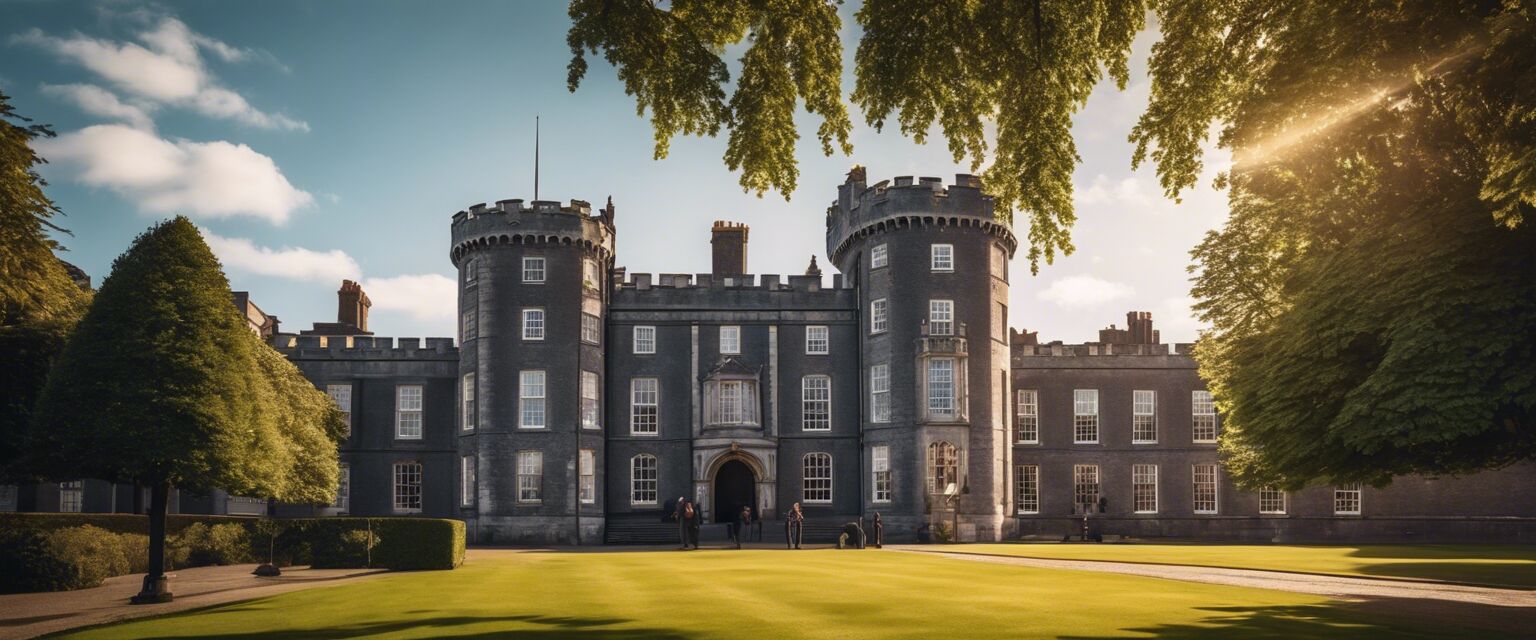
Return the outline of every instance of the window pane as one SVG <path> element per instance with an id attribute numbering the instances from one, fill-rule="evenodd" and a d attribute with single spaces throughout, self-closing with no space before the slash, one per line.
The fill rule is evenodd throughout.
<path id="1" fill-rule="evenodd" d="M 396 408 L 396 438 L 403 439 L 420 439 L 422 435 L 422 413 L 423 391 L 421 385 L 398 385 L 397 389 Z"/>
<path id="2" fill-rule="evenodd" d="M 593 344 L 597 344 L 600 342 L 601 330 L 601 321 L 596 315 L 582 313 L 581 337 L 582 341 Z"/>
<path id="3" fill-rule="evenodd" d="M 653 505 L 657 503 L 658 485 L 658 474 L 657 459 L 653 456 L 645 454 L 640 454 L 631 459 L 631 503 L 639 505 Z"/>
<path id="4" fill-rule="evenodd" d="M 1019 514 L 1039 514 L 1039 468 L 1035 465 L 1020 465 L 1015 467 L 1015 477 L 1016 507 Z"/>
<path id="5" fill-rule="evenodd" d="M 931 335 L 954 335 L 954 311 L 953 300 L 930 300 L 929 328 Z"/>
<path id="6" fill-rule="evenodd" d="M 520 378 L 520 404 L 521 408 L 519 426 L 525 428 L 543 428 L 546 424 L 545 397 L 546 393 L 546 375 L 544 371 L 522 371 Z"/>
<path id="7" fill-rule="evenodd" d="M 523 257 L 523 282 L 528 283 L 541 283 L 545 281 L 546 265 L 545 257 Z"/>
<path id="8" fill-rule="evenodd" d="M 939 494 L 946 493 L 952 484 L 958 489 L 959 450 L 952 444 L 942 441 L 929 444 L 928 450 L 929 472 L 926 479 L 928 492 L 932 494 Z"/>
<path id="9" fill-rule="evenodd" d="M 595 451 L 591 449 L 580 449 L 578 463 L 579 485 L 579 498 L 582 504 L 590 504 L 595 503 Z"/>
<path id="10" fill-rule="evenodd" d="M 887 301 L 884 299 L 876 299 L 871 302 L 871 321 L 870 332 L 876 334 L 885 332 L 888 328 L 887 319 Z"/>
<path id="11" fill-rule="evenodd" d="M 654 378 L 636 378 L 631 381 L 631 423 L 632 433 L 644 435 L 657 434 L 659 425 L 658 406 L 658 381 Z"/>
<path id="12" fill-rule="evenodd" d="M 740 333 L 740 326 L 729 325 L 720 327 L 720 352 L 723 354 L 741 354 Z"/>
<path id="13" fill-rule="evenodd" d="M 461 389 L 461 395 L 462 405 L 461 409 L 462 419 L 462 429 L 471 430 L 475 428 L 477 415 L 476 388 L 476 373 L 467 373 L 462 376 Z"/>
<path id="14" fill-rule="evenodd" d="M 1361 514 L 1362 498 L 1362 484 L 1354 483 L 1336 487 L 1334 494 L 1334 513 L 1340 515 L 1357 515 Z"/>
<path id="15" fill-rule="evenodd" d="M 1286 514 L 1288 498 L 1286 492 L 1270 487 L 1265 487 L 1260 490 L 1259 495 L 1259 508 L 1261 514 Z"/>
<path id="16" fill-rule="evenodd" d="M 1217 487 L 1217 469 L 1215 464 L 1198 464 L 1193 466 L 1193 509 L 1196 514 L 1213 514 L 1218 512 Z"/>
<path id="17" fill-rule="evenodd" d="M 872 490 L 872 501 L 877 502 L 889 502 L 891 498 L 891 477 L 889 463 L 889 447 L 884 445 L 878 445 L 871 448 Z"/>
<path id="18" fill-rule="evenodd" d="M 1142 443 L 1154 443 L 1158 440 L 1156 415 L 1156 396 L 1154 391 L 1146 390 L 1135 390 L 1133 394 L 1133 442 Z"/>
<path id="19" fill-rule="evenodd" d="M 404 513 L 415 513 L 420 512 L 422 505 L 422 465 L 418 462 L 398 462 L 393 465 L 394 485 L 394 511 Z"/>
<path id="20" fill-rule="evenodd" d="M 1017 393 L 1016 442 L 1032 444 L 1039 443 L 1038 391 L 1034 390 L 1019 390 Z"/>
<path id="21" fill-rule="evenodd" d="M 1200 443 L 1214 443 L 1217 439 L 1217 422 L 1213 399 L 1210 393 L 1204 390 L 1197 390 L 1192 392 L 1192 410 L 1193 440 Z"/>
<path id="22" fill-rule="evenodd" d="M 346 424 L 350 427 L 352 424 L 352 384 L 328 384 L 326 390 L 327 392 L 336 403 L 340 409 Z"/>
<path id="23" fill-rule="evenodd" d="M 808 326 L 806 334 L 806 353 L 816 355 L 825 354 L 829 353 L 829 334 L 828 327 L 824 326 Z"/>
<path id="24" fill-rule="evenodd" d="M 476 470 L 476 459 L 472 456 L 462 456 L 461 461 L 461 506 L 473 506 L 477 489 Z"/>
<path id="25" fill-rule="evenodd" d="M 1073 471 L 1074 491 L 1074 513 L 1080 513 L 1096 511 L 1100 494 L 1099 471 L 1098 465 L 1074 465 Z"/>
<path id="26" fill-rule="evenodd" d="M 1158 480 L 1157 465 L 1137 464 L 1132 468 L 1133 484 L 1133 510 L 1137 513 L 1156 513 L 1158 509 L 1157 488 Z"/>
<path id="27" fill-rule="evenodd" d="M 594 372 L 584 371 L 581 374 L 581 423 L 583 429 L 600 429 L 599 418 L 599 381 L 598 374 Z"/>
<path id="28" fill-rule="evenodd" d="M 1098 389 L 1076 389 L 1074 393 L 1074 443 L 1097 443 L 1099 439 Z"/>
<path id="29" fill-rule="evenodd" d="M 518 455 L 518 502 L 540 502 L 542 497 L 542 486 L 543 460 L 541 451 L 520 451 Z"/>
<path id="30" fill-rule="evenodd" d="M 947 244 L 935 244 L 931 246 L 931 269 L 934 271 L 948 271 L 953 270 L 953 245 Z"/>
<path id="31" fill-rule="evenodd" d="M 803 500 L 808 503 L 831 503 L 832 496 L 831 455 L 824 453 L 810 453 L 803 458 Z"/>
<path id="32" fill-rule="evenodd" d="M 830 411 L 831 393 L 830 378 L 826 376 L 808 376 L 803 379 L 802 389 L 803 393 L 802 398 L 803 405 L 802 428 L 807 431 L 825 431 L 830 430 Z"/>
<path id="33" fill-rule="evenodd" d="M 655 353 L 656 343 L 656 328 L 653 326 L 635 326 L 633 332 L 633 351 L 637 354 L 651 354 Z"/>
<path id="34" fill-rule="evenodd" d="M 955 416 L 955 360 L 950 358 L 933 358 L 928 361 L 927 374 L 927 393 L 928 409 L 931 416 L 943 418 Z"/>
<path id="35" fill-rule="evenodd" d="M 545 313 L 543 309 L 537 308 L 531 308 L 522 310 L 523 322 L 523 332 L 522 336 L 524 340 L 543 340 L 545 336 Z"/>
<path id="36" fill-rule="evenodd" d="M 870 413 L 872 422 L 881 423 L 889 422 L 891 401 L 889 374 L 889 365 L 885 364 L 871 366 L 870 381 L 871 404 Z"/>

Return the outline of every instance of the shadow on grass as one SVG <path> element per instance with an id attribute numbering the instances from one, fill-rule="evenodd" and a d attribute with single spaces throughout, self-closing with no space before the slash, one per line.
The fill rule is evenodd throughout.
<path id="1" fill-rule="evenodd" d="M 1237 606 L 1200 608 L 1210 614 L 1196 623 L 1147 625 L 1120 629 L 1121 634 L 1102 636 L 1060 636 L 1077 640 L 1099 640 L 1124 637 L 1129 633 L 1150 634 L 1159 638 L 1182 640 L 1224 640 L 1230 638 L 1268 638 L 1283 639 L 1306 638 L 1470 638 L 1525 637 L 1535 623 L 1532 615 L 1536 609 L 1418 599 L 1378 598 L 1352 602 L 1337 602 L 1328 604 L 1254 607 Z"/>
<path id="2" fill-rule="evenodd" d="M 423 617 L 401 620 L 301 629 L 247 631 L 215 634 L 145 636 L 167 640 L 193 637 L 220 640 L 270 639 L 293 640 L 316 638 L 353 638 L 412 631 L 425 632 L 425 637 L 482 638 L 559 638 L 577 636 L 600 638 L 656 638 L 678 640 L 693 638 L 694 634 L 665 629 L 649 628 L 606 629 L 602 628 L 630 621 L 622 618 L 604 618 L 530 615 L 506 616 L 465 616 Z M 453 628 L 484 624 L 497 625 L 496 629 L 456 634 Z M 428 613 L 424 611 L 412 611 L 406 615 Z M 504 628 L 500 625 L 512 625 L 516 628 Z"/>
<path id="3" fill-rule="evenodd" d="M 1364 565 L 1356 568 L 1362 575 L 1401 578 L 1424 579 L 1503 586 L 1531 590 L 1536 588 L 1536 564 L 1514 563 L 1401 562 Z"/>

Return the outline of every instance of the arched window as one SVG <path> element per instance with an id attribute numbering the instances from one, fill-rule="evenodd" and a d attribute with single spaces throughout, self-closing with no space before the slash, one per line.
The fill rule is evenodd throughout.
<path id="1" fill-rule="evenodd" d="M 949 484 L 955 484 L 958 490 L 959 474 L 959 450 L 953 445 L 944 441 L 930 443 L 928 449 L 929 471 L 927 477 L 928 493 L 945 493 Z"/>
<path id="2" fill-rule="evenodd" d="M 631 504 L 638 505 L 657 505 L 658 491 L 658 472 L 657 457 L 647 454 L 638 454 L 631 459 Z"/>
<path id="3" fill-rule="evenodd" d="M 832 460 L 829 453 L 807 453 L 803 459 L 803 501 L 807 503 L 830 503 L 832 499 Z"/>

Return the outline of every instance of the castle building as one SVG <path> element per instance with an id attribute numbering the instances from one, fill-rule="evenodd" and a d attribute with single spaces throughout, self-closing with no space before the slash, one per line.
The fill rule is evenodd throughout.
<path id="1" fill-rule="evenodd" d="M 1222 424 L 1186 345 L 1163 345 L 1149 312 L 1130 312 L 1124 330 L 1111 325 L 1089 344 L 1047 343 L 1008 327 L 1009 265 L 1019 242 L 975 177 L 898 179 L 870 184 L 856 166 L 826 212 L 826 255 L 836 272 L 826 279 L 813 258 L 803 275 L 750 273 L 748 226 L 719 220 L 712 228 L 710 273 L 629 273 L 617 264 L 614 204 L 509 200 L 476 205 L 452 215 L 449 255 L 457 274 L 459 338 L 384 338 L 369 331 L 369 297 L 355 281 L 341 284 L 337 319 L 289 334 L 241 295 L 235 299 L 251 325 L 337 401 L 353 428 L 341 448 L 341 487 L 331 505 L 279 505 L 282 514 L 416 515 L 464 519 L 473 543 L 663 543 L 677 540 L 666 515 L 680 497 L 695 500 L 706 522 L 728 522 L 745 506 L 772 527 L 795 502 L 807 513 L 807 540 L 831 542 L 844 523 L 881 515 L 887 540 L 994 540 L 1081 534 L 1085 514 L 1095 534 L 1283 541 L 1536 541 L 1536 466 L 1525 464 L 1462 478 L 1401 478 L 1388 487 L 1317 487 L 1294 493 L 1238 491 L 1221 467 L 1216 447 Z M 92 496 L 89 482 L 23 487 L 22 509 L 101 510 L 110 500 Z M 185 492 L 177 504 L 181 512 L 243 513 L 241 498 Z"/>

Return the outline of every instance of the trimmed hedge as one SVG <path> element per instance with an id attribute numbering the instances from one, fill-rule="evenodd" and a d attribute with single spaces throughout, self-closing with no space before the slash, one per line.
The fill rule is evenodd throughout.
<path id="1" fill-rule="evenodd" d="M 270 547 L 280 565 L 308 564 L 320 568 L 382 568 L 394 570 L 452 569 L 463 563 L 467 532 L 463 521 L 439 519 L 338 517 L 266 520 L 223 516 L 169 516 L 167 517 L 167 569 L 266 561 Z M 129 514 L 0 513 L 0 577 L 0 592 L 67 590 L 98 586 L 107 577 L 147 571 L 148 517 Z M 281 530 L 274 540 L 264 530 L 264 523 L 275 523 Z"/>

